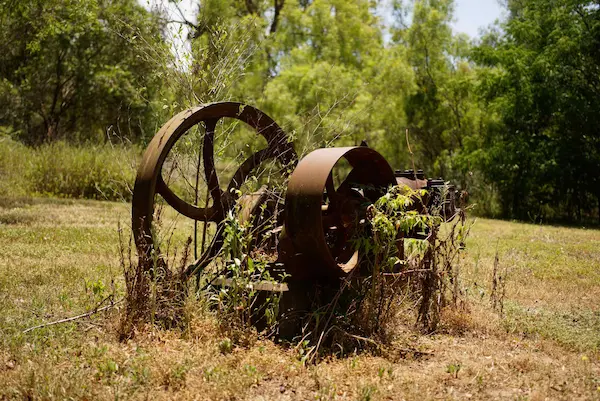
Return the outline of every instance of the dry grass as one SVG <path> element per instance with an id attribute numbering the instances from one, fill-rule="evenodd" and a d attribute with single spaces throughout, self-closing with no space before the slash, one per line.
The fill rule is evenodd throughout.
<path id="1" fill-rule="evenodd" d="M 2 200 L 0 210 L 0 392 L 0 399 L 251 399 L 255 400 L 328 399 L 600 399 L 600 230 L 553 227 L 480 219 L 472 229 L 462 270 L 464 290 L 471 299 L 466 310 L 443 310 L 442 326 L 431 336 L 422 336 L 409 325 L 399 326 L 396 342 L 379 357 L 364 353 L 345 358 L 329 358 L 313 366 L 304 366 L 297 350 L 258 339 L 245 347 L 228 347 L 215 319 L 199 305 L 189 304 L 191 321 L 184 331 L 147 328 L 125 343 L 117 341 L 118 311 L 114 310 L 88 319 L 21 333 L 30 326 L 85 312 L 111 293 L 120 298 L 125 290 L 119 261 L 117 222 L 129 226 L 128 205 L 88 201 L 22 200 L 18 202 Z M 493 263 L 497 248 L 501 267 L 508 267 L 504 318 L 491 311 L 490 298 Z"/>

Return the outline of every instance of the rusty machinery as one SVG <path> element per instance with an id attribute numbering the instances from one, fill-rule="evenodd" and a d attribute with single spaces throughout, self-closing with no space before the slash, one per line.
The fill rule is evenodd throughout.
<path id="1" fill-rule="evenodd" d="M 153 238 L 153 221 L 157 194 L 180 214 L 196 221 L 216 223 L 216 228 L 211 241 L 185 273 L 191 275 L 206 267 L 219 254 L 224 242 L 224 218 L 240 204 L 244 218 L 251 218 L 268 203 L 276 227 L 271 227 L 269 232 L 278 234 L 275 246 L 276 260 L 272 265 L 288 273 L 288 281 L 296 281 L 345 277 L 359 265 L 361 256 L 352 245 L 352 239 L 357 230 L 366 228 L 366 208 L 384 194 L 391 185 L 405 184 L 414 189 L 443 187 L 445 182 L 438 180 L 427 180 L 421 171 L 394 171 L 378 152 L 366 146 L 322 148 L 313 151 L 299 161 L 293 145 L 284 131 L 268 116 L 254 107 L 234 102 L 220 102 L 183 111 L 166 123 L 152 139 L 139 166 L 133 194 L 132 211 L 133 232 L 139 256 L 150 259 L 158 250 Z M 205 130 L 201 146 L 201 156 L 207 190 L 207 200 L 204 207 L 187 202 L 170 189 L 164 176 L 163 167 L 176 142 L 193 127 L 201 125 Z M 247 124 L 266 140 L 267 146 L 242 162 L 227 183 L 220 181 L 214 155 L 215 131 L 218 121 L 224 118 L 232 118 Z M 239 193 L 243 184 L 261 165 L 273 160 L 287 167 L 281 170 L 290 172 L 285 194 L 275 199 L 264 190 L 248 194 Z M 343 158 L 349 166 L 349 173 L 335 186 L 332 171 Z M 453 214 L 453 196 L 446 196 L 443 203 L 449 214 Z"/>

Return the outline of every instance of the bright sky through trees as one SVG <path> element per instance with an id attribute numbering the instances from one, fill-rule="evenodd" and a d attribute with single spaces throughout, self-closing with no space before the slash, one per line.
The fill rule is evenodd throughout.
<path id="1" fill-rule="evenodd" d="M 499 3 L 499 0 L 455 0 L 455 7 L 453 28 L 458 32 L 465 33 L 472 37 L 478 36 L 479 30 L 486 27 L 502 16 L 502 8 Z M 197 4 L 197 0 L 182 0 L 177 4 L 188 20 L 194 21 Z M 162 7 L 167 7 L 174 16 L 179 14 L 173 4 L 168 4 L 168 0 L 140 0 L 141 3 L 148 8 L 155 6 Z"/>
<path id="2" fill-rule="evenodd" d="M 479 31 L 491 24 L 502 16 L 502 8 L 499 0 L 455 0 L 454 20 L 451 25 L 456 32 L 465 33 L 474 38 L 479 36 Z M 174 21 L 182 21 L 181 14 L 190 22 L 196 22 L 196 17 L 198 0 L 179 0 L 176 5 L 167 0 L 137 0 L 148 9 L 157 8 L 166 10 L 168 17 Z M 187 39 L 189 28 L 186 24 L 173 23 L 169 25 L 170 36 L 168 40 L 172 43 L 172 47 L 178 61 L 179 67 L 185 70 L 189 67 L 186 62 L 185 54 L 189 54 L 190 48 Z M 386 21 L 385 8 L 391 8 L 391 0 L 384 0 L 383 5 L 379 14 L 385 21 L 391 23 L 391 21 Z M 385 40 L 389 40 L 389 34 L 385 34 Z"/>
<path id="3" fill-rule="evenodd" d="M 452 25 L 456 31 L 466 33 L 472 37 L 478 36 L 479 30 L 486 27 L 492 23 L 497 19 L 501 17 L 502 9 L 498 0 L 455 0 L 455 11 L 454 15 L 455 21 Z"/>

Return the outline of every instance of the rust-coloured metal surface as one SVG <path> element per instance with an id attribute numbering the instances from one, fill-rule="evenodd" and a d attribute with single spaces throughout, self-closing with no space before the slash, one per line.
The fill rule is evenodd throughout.
<path id="1" fill-rule="evenodd" d="M 449 221 L 453 219 L 457 213 L 455 195 L 455 187 L 446 183 L 443 179 L 426 179 L 422 170 L 413 171 L 412 169 L 409 170 L 395 170 L 396 183 L 401 186 L 406 186 L 413 190 L 427 190 L 427 195 L 423 197 L 424 204 L 417 205 L 417 210 L 421 213 L 428 213 L 430 207 L 439 208 L 436 212 L 445 221 Z"/>
<path id="2" fill-rule="evenodd" d="M 303 261 L 300 266 L 294 266 L 292 274 L 317 277 L 321 276 L 338 277 L 346 275 L 357 265 L 360 256 L 355 250 L 348 246 L 353 234 L 364 219 L 364 212 L 368 204 L 373 202 L 386 192 L 389 186 L 395 185 L 394 172 L 384 158 L 376 151 L 367 147 L 350 147 L 317 149 L 302 159 L 290 178 L 286 194 L 285 209 L 285 231 L 291 242 L 294 256 Z M 338 188 L 334 188 L 332 173 L 334 167 L 342 157 L 351 164 L 352 170 Z"/>
<path id="3" fill-rule="evenodd" d="M 150 258 L 154 247 L 152 235 L 152 225 L 155 197 L 158 192 L 170 206 L 183 215 L 194 220 L 220 222 L 235 203 L 235 189 L 239 189 L 255 168 L 265 161 L 274 158 L 279 160 L 284 165 L 294 164 L 297 157 L 292 143 L 288 141 L 287 135 L 271 118 L 256 108 L 236 102 L 221 102 L 182 111 L 165 124 L 154 137 L 145 152 L 138 170 L 133 193 L 132 210 L 132 226 L 139 257 Z M 187 203 L 170 190 L 161 175 L 162 166 L 168 154 L 177 140 L 191 128 L 200 123 L 205 124 L 205 134 L 202 146 L 202 156 L 206 182 L 212 203 L 210 207 L 203 208 Z M 221 189 L 214 161 L 214 131 L 218 120 L 226 117 L 236 119 L 248 124 L 267 140 L 267 148 L 255 153 L 241 164 L 228 184 L 226 192 Z M 222 245 L 222 231 L 220 225 L 212 242 L 197 262 L 196 266 L 208 263 L 218 252 Z"/>

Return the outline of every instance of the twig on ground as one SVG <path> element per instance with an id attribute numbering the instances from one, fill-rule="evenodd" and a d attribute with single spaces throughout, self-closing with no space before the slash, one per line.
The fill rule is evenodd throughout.
<path id="1" fill-rule="evenodd" d="M 86 313 L 71 317 L 62 319 L 55 321 L 38 325 L 26 329 L 21 333 L 25 334 L 36 329 L 73 321 L 88 317 L 89 317 L 95 314 L 112 308 L 123 301 L 125 299 L 121 299 L 103 307 L 99 307 L 109 298 L 106 298 L 98 304 L 95 308 L 90 311 Z"/>
<path id="2" fill-rule="evenodd" d="M 356 340 L 361 341 L 372 344 L 373 345 L 380 351 L 383 347 L 381 343 L 370 338 L 369 338 L 362 336 L 352 334 L 348 332 L 337 326 L 332 326 L 332 329 L 336 329 L 345 335 Z"/>
<path id="3" fill-rule="evenodd" d="M 396 277 L 408 274 L 416 273 L 421 272 L 432 272 L 432 269 L 428 268 L 424 268 L 426 269 L 414 269 L 397 272 L 386 273 L 382 273 L 383 276 Z"/>

